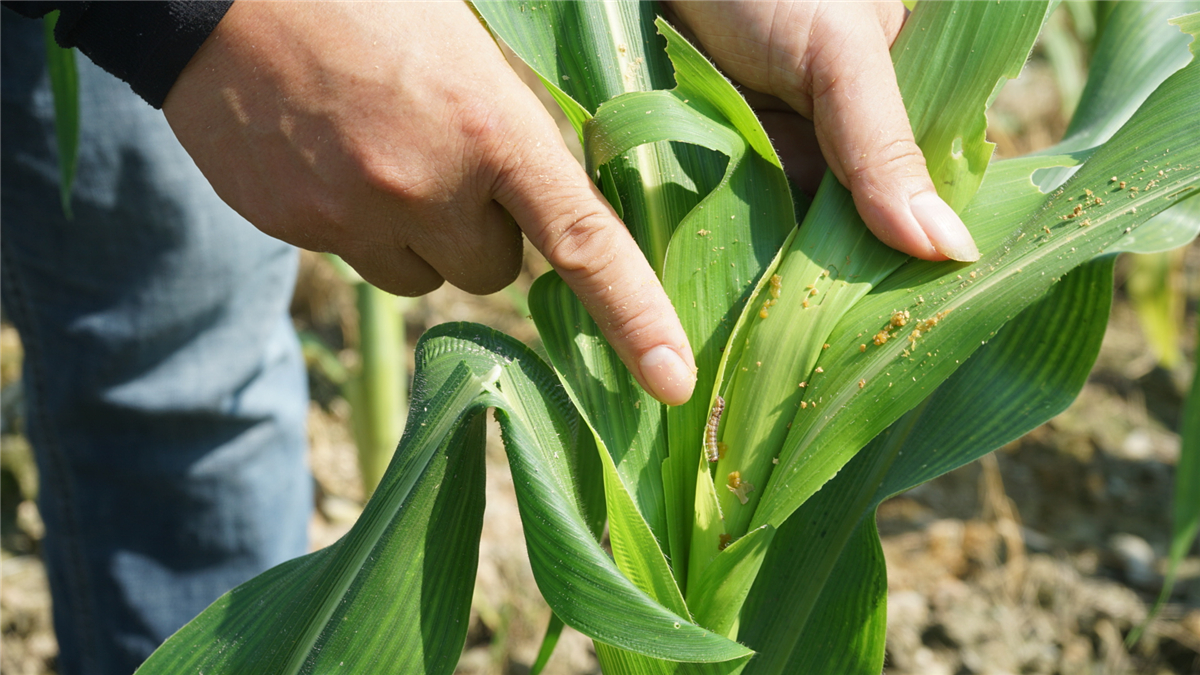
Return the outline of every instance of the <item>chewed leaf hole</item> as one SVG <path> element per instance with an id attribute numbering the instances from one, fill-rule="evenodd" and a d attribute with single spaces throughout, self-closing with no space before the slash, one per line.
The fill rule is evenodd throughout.
<path id="1" fill-rule="evenodd" d="M 952 157 L 955 159 L 961 159 L 963 152 L 963 144 L 962 137 L 958 136 L 952 141 L 951 148 Z"/>

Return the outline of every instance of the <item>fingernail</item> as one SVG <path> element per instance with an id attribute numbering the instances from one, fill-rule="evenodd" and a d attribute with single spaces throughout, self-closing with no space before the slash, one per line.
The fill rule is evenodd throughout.
<path id="1" fill-rule="evenodd" d="M 689 400 L 694 389 L 696 378 L 695 374 L 676 351 L 665 345 L 660 345 L 647 352 L 640 361 L 641 372 L 651 394 L 657 399 L 669 405 L 681 405 Z"/>
<path id="2" fill-rule="evenodd" d="M 980 259 L 980 254 L 968 230 L 953 209 L 934 192 L 921 192 L 910 199 L 911 211 L 936 250 L 949 258 L 957 261 L 972 262 Z"/>

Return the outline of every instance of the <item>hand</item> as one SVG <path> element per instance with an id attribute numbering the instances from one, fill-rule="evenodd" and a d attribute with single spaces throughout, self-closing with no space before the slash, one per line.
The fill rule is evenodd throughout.
<path id="1" fill-rule="evenodd" d="M 903 106 L 888 50 L 903 24 L 904 8 L 900 2 L 724 2 L 672 0 L 670 8 L 725 72 L 761 96 L 753 98 L 767 129 L 777 141 L 786 169 L 801 185 L 812 180 L 794 169 L 810 165 L 816 154 L 812 133 L 827 164 L 841 183 L 851 191 L 859 214 L 874 234 L 891 247 L 927 260 L 977 260 L 980 255 L 967 229 L 951 208 L 937 195 Z M 796 117 L 795 112 L 813 122 L 811 126 Z"/>
<path id="2" fill-rule="evenodd" d="M 240 3 L 235 3 L 180 76 L 166 100 L 163 110 L 180 140 L 221 197 L 262 231 L 306 249 L 337 252 L 369 282 L 393 293 L 420 296 L 447 281 L 472 293 L 491 293 L 510 283 L 520 270 L 522 230 L 575 291 L 640 384 L 660 401 L 678 405 L 691 398 L 696 368 L 688 340 L 663 289 L 630 234 L 566 148 L 551 117 L 508 65 L 485 29 L 464 3 Z"/>

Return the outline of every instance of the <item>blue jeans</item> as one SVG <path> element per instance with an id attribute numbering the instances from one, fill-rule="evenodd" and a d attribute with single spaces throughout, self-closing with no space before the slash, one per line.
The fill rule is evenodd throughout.
<path id="1" fill-rule="evenodd" d="M 305 457 L 306 377 L 287 311 L 297 268 L 297 251 L 258 232 L 218 199 L 158 113 L 118 81 L 79 56 L 81 136 L 71 222 L 60 208 L 56 147 L 41 25 L 3 9 L 0 251 L 3 306 L 25 343 L 26 432 L 35 449 L 41 480 L 39 504 L 46 527 L 44 547 L 60 650 L 59 671 L 69 675 L 130 674 L 157 645 L 232 586 L 305 551 L 313 488 Z"/>

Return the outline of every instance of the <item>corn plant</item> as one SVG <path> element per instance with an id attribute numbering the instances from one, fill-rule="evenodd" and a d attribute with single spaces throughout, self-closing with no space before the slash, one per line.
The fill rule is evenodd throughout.
<path id="1" fill-rule="evenodd" d="M 336 255 L 326 254 L 325 258 L 343 281 L 353 289 L 358 320 L 356 342 L 358 360 L 353 368 L 347 370 L 318 338 L 300 336 L 307 360 L 311 358 L 341 389 L 351 408 L 351 417 L 364 495 L 369 496 L 380 482 L 402 433 L 407 407 L 407 379 L 405 331 L 403 314 L 412 301 L 407 298 L 399 298 L 368 283 L 348 264 Z"/>
<path id="2" fill-rule="evenodd" d="M 1132 306 L 1137 314 L 1142 331 L 1161 367 L 1168 370 L 1178 368 L 1183 362 L 1183 354 L 1180 348 L 1186 298 L 1184 283 L 1184 249 L 1177 249 L 1151 254 L 1133 254 L 1128 263 L 1125 288 Z"/>
<path id="3" fill-rule="evenodd" d="M 464 642 L 482 524 L 484 414 L 494 409 L 508 455 L 534 576 L 554 615 L 546 645 L 564 622 L 593 638 L 604 673 L 879 673 L 884 655 L 886 574 L 873 512 L 883 499 L 977 458 L 1063 410 L 1079 391 L 1097 354 L 1111 302 L 1114 254 L 1171 249 L 1195 238 L 1200 219 L 1157 217 L 1195 194 L 1200 180 L 1200 64 L 1193 60 L 1200 17 L 1161 3 L 1121 3 L 1108 18 L 1072 123 L 1060 145 L 1032 156 L 992 162 L 984 112 L 1002 81 L 1017 76 L 1050 9 L 1050 2 L 919 2 L 893 47 L 895 69 L 913 127 L 941 196 L 960 213 L 984 255 L 977 263 L 915 261 L 879 243 L 858 217 L 848 192 L 829 174 L 810 204 L 793 197 L 771 142 L 743 99 L 707 60 L 643 2 L 477 2 L 481 20 L 540 76 L 583 140 L 588 169 L 636 237 L 674 302 L 695 352 L 700 377 L 691 402 L 667 409 L 639 389 L 579 301 L 553 272 L 535 282 L 528 302 L 551 364 L 520 343 L 485 327 L 464 323 L 435 326 L 419 341 L 408 425 L 391 465 L 355 527 L 334 545 L 271 570 L 222 597 L 151 656 L 140 673 L 453 672 Z M 600 543 L 607 521 L 611 555 Z"/>

